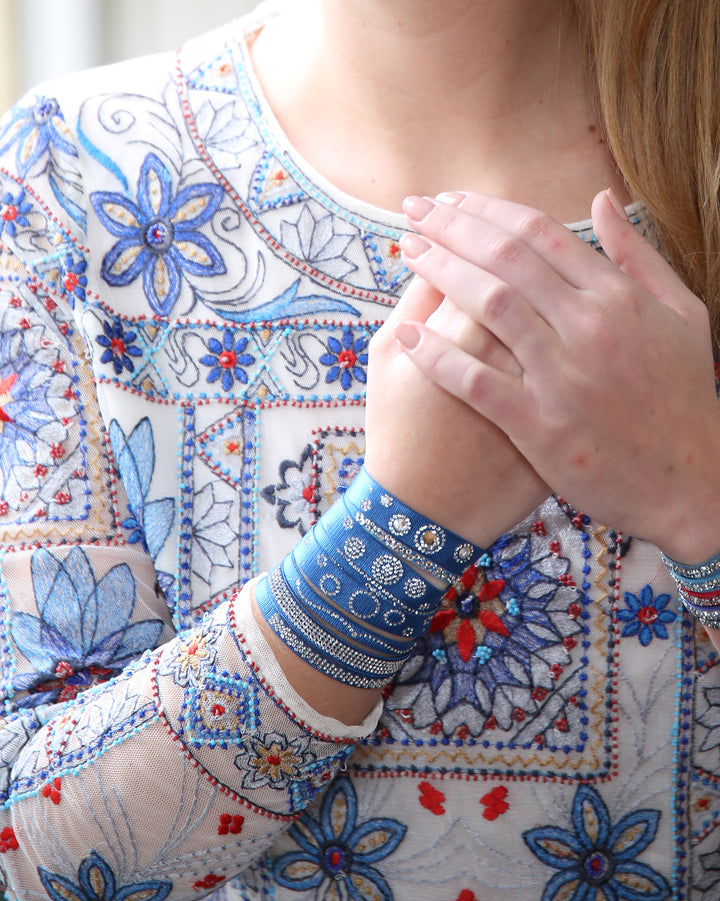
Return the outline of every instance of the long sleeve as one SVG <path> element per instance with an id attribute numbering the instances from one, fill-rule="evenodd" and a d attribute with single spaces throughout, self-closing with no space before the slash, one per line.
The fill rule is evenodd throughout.
<path id="1" fill-rule="evenodd" d="M 190 465 L 183 457 L 172 467 L 177 433 L 162 416 L 138 415 L 130 428 L 108 400 L 120 373 L 139 371 L 155 324 L 132 327 L 114 316 L 94 286 L 81 149 L 55 100 L 38 94 L 17 105 L 0 129 L 0 318 L 0 462 L 2 534 L 0 589 L 3 628 L 2 683 L 5 717 L 0 723 L 1 772 L 0 865 L 7 898 L 143 897 L 149 899 L 198 897 L 240 872 L 281 834 L 344 763 L 356 739 L 369 731 L 377 715 L 355 730 L 317 716 L 285 685 L 280 697 L 274 688 L 283 678 L 251 617 L 248 589 L 207 594 L 205 615 L 199 602 L 190 614 L 183 605 L 186 563 L 180 559 L 173 579 L 168 562 L 179 559 L 186 530 L 182 491 L 166 492 L 162 482 Z M 171 218 L 198 270 L 220 267 L 202 231 L 219 204 L 218 190 L 202 185 L 179 192 L 169 213 L 167 170 L 150 154 L 142 173 L 135 211 L 145 203 Z M 105 283 L 122 282 L 121 267 L 135 265 L 143 249 L 132 242 L 131 203 L 96 191 L 96 209 L 114 223 L 117 251 L 104 256 Z M 228 525 L 212 517 L 224 509 L 209 486 L 198 503 L 206 505 L 204 529 L 197 529 L 200 575 L 225 562 L 220 546 L 230 540 Z M 177 288 L 170 254 L 138 280 L 160 304 Z M 195 228 L 181 233 L 180 219 L 191 222 L 195 205 Z"/>

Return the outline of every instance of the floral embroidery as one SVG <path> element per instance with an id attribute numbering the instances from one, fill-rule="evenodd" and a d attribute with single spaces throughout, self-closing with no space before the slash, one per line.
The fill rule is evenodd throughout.
<path id="1" fill-rule="evenodd" d="M 77 151 L 69 139 L 69 130 L 59 109 L 58 102 L 54 98 L 37 97 L 31 106 L 15 106 L 9 123 L 0 137 L 0 155 L 17 143 L 16 156 L 17 171 L 21 177 L 25 177 L 47 153 L 49 149 L 54 148 L 64 154 L 76 157 Z"/>
<path id="2" fill-rule="evenodd" d="M 277 505 L 276 520 L 283 529 L 298 528 L 301 535 L 305 535 L 314 522 L 313 510 L 316 498 L 316 490 L 314 473 L 312 448 L 309 444 L 303 451 L 299 461 L 285 460 L 280 467 L 280 482 L 274 485 L 266 486 L 262 491 L 263 498 L 271 504 Z"/>
<path id="3" fill-rule="evenodd" d="M 431 812 L 436 815 L 443 815 L 446 811 L 443 805 L 446 799 L 445 794 L 437 789 L 430 782 L 421 782 L 419 785 L 419 801 L 422 806 Z"/>
<path id="4" fill-rule="evenodd" d="M 94 850 L 91 855 L 83 860 L 78 871 L 78 879 L 76 883 L 58 874 L 51 873 L 42 867 L 38 868 L 38 874 L 44 887 L 52 901 L 163 901 L 170 893 L 172 886 L 171 882 L 152 880 L 119 886 L 111 869 L 101 855 Z"/>
<path id="5" fill-rule="evenodd" d="M 530 850 L 545 864 L 559 871 L 547 884 L 541 901 L 585 901 L 590 897 L 607 901 L 661 901 L 670 897 L 670 889 L 664 877 L 652 868 L 636 859 L 655 839 L 661 813 L 647 808 L 626 814 L 613 826 L 606 806 L 600 795 L 591 785 L 580 785 L 575 793 L 572 809 L 574 832 L 555 826 L 546 826 L 526 831 L 523 837 Z"/>
<path id="6" fill-rule="evenodd" d="M 266 786 L 276 789 L 287 788 L 292 782 L 306 779 L 311 765 L 317 760 L 309 750 L 309 738 L 305 736 L 289 739 L 279 733 L 273 732 L 258 736 L 250 736 L 243 741 L 244 751 L 235 758 L 235 764 L 243 773 L 243 788 L 254 789 Z"/>
<path id="7" fill-rule="evenodd" d="M 354 339 L 352 329 L 344 329 L 341 342 L 331 335 L 328 339 L 329 353 L 323 354 L 320 358 L 320 362 L 324 365 L 330 367 L 326 375 L 326 382 L 330 383 L 339 379 L 342 389 L 346 391 L 350 389 L 354 380 L 365 385 L 367 379 L 366 372 L 368 361 L 367 351 L 368 341 L 367 335 Z"/>
<path id="8" fill-rule="evenodd" d="M 664 593 L 654 597 L 651 585 L 644 585 L 638 596 L 630 592 L 624 592 L 624 599 L 627 607 L 617 611 L 617 618 L 626 624 L 623 628 L 621 633 L 622 637 L 637 636 L 642 646 L 647 647 L 654 637 L 664 640 L 668 639 L 667 625 L 675 621 L 677 614 L 671 609 L 666 609 L 671 599 L 671 595 Z"/>
<path id="9" fill-rule="evenodd" d="M 19 845 L 13 827 L 4 827 L 0 833 L 0 853 L 6 854 L 10 851 L 19 849 Z"/>
<path id="10" fill-rule="evenodd" d="M 222 343 L 215 338 L 211 338 L 208 342 L 209 354 L 200 358 L 199 363 L 210 368 L 205 380 L 211 384 L 220 379 L 223 390 L 229 393 L 233 388 L 236 379 L 240 384 L 248 384 L 248 375 L 243 367 L 251 365 L 255 360 L 252 355 L 245 353 L 248 342 L 248 338 L 236 338 L 233 332 L 228 329 L 224 331 Z"/>
<path id="11" fill-rule="evenodd" d="M 36 468 L 40 465 L 46 470 L 59 460 L 57 448 L 68 432 L 63 420 L 72 421 L 76 414 L 73 395 L 65 392 L 71 385 L 69 376 L 57 370 L 58 356 L 57 348 L 50 344 L 42 328 L 17 331 L 6 331 L 0 335 L 0 493 L 12 509 L 21 509 L 28 496 L 28 488 L 37 486 L 42 470 Z"/>
<path id="12" fill-rule="evenodd" d="M 155 561 L 169 534 L 174 518 L 174 504 L 172 498 L 161 498 L 148 501 L 155 464 L 155 444 L 150 421 L 146 416 L 135 428 L 128 438 L 115 419 L 110 424 L 109 433 L 113 449 L 127 492 L 129 505 L 133 515 L 121 524 L 130 531 L 129 544 L 141 542 Z"/>
<path id="13" fill-rule="evenodd" d="M 5 234 L 11 237 L 15 237 L 18 227 L 26 227 L 30 225 L 26 214 L 32 210 L 32 205 L 25 198 L 25 189 L 21 188 L 16 197 L 10 192 L 4 193 L 0 202 L 0 235 Z"/>
<path id="14" fill-rule="evenodd" d="M 74 548 L 62 559 L 44 548 L 33 553 L 31 564 L 32 581 L 39 616 L 18 612 L 12 617 L 11 632 L 13 639 L 32 667 L 31 672 L 17 675 L 13 683 L 16 689 L 34 689 L 34 693 L 20 704 L 30 705 L 74 698 L 79 691 L 107 678 L 159 641 L 163 626 L 161 621 L 153 620 L 131 623 L 137 599 L 135 578 L 127 564 L 118 564 L 98 580 L 83 548 Z"/>
<path id="15" fill-rule="evenodd" d="M 387 857 L 395 851 L 404 837 L 407 827 L 390 818 L 380 818 L 359 822 L 356 793 L 349 779 L 342 776 L 334 782 L 324 797 L 318 821 L 307 813 L 289 829 L 289 834 L 300 847 L 300 851 L 285 854 L 274 862 L 273 874 L 278 883 L 294 891 L 315 891 L 315 901 L 338 901 L 342 898 L 351 898 L 355 901 L 392 901 L 393 895 L 388 883 L 378 870 L 372 865 Z"/>
<path id="16" fill-rule="evenodd" d="M 316 219 L 306 203 L 295 223 L 283 221 L 281 225 L 281 240 L 289 252 L 311 263 L 319 269 L 337 279 L 344 279 L 358 267 L 345 258 L 344 254 L 356 236 L 356 232 L 335 230 L 343 227 L 341 220 L 328 213 Z"/>
<path id="17" fill-rule="evenodd" d="M 239 835 L 242 831 L 242 827 L 244 823 L 244 817 L 240 815 L 233 815 L 225 813 L 220 816 L 220 823 L 218 827 L 218 835 Z"/>
<path id="18" fill-rule="evenodd" d="M 67 254 L 63 261 L 61 269 L 61 279 L 62 291 L 68 298 L 71 307 L 74 308 L 75 300 L 78 299 L 84 301 L 86 297 L 86 290 L 88 282 L 86 273 L 87 269 L 87 265 L 86 260 L 82 257 L 74 258 L 72 254 Z"/>
<path id="19" fill-rule="evenodd" d="M 97 336 L 96 340 L 99 345 L 105 348 L 99 361 L 104 364 L 112 363 L 116 375 L 120 376 L 125 368 L 130 373 L 134 373 L 135 365 L 130 357 L 141 357 L 143 352 L 141 348 L 136 345 L 137 335 L 136 331 L 125 331 L 120 320 L 115 318 L 112 323 L 105 321 L 103 325 L 104 334 Z"/>
<path id="20" fill-rule="evenodd" d="M 508 789 L 504 786 L 497 786 L 481 797 L 480 802 L 484 806 L 483 817 L 489 821 L 493 821 L 508 811 L 510 806 L 506 799 L 508 794 Z"/>
<path id="21" fill-rule="evenodd" d="M 183 275 L 216 276 L 226 272 L 222 258 L 210 241 L 199 229 L 211 220 L 217 211 L 223 198 L 222 187 L 208 183 L 188 185 L 173 195 L 171 174 L 158 157 L 152 153 L 145 158 L 138 181 L 137 204 L 121 193 L 97 192 L 90 198 L 101 223 L 114 236 L 120 239 L 104 257 L 101 276 L 113 287 L 128 286 L 142 274 L 145 294 L 154 312 L 162 316 L 170 314 L 180 294 Z"/>
<path id="22" fill-rule="evenodd" d="M 416 652 L 397 674 L 396 685 L 417 686 L 410 722 L 389 698 L 381 722 L 396 737 L 405 737 L 412 727 L 450 736 L 460 729 L 465 736 L 475 736 L 490 728 L 518 730 L 540 710 L 544 700 L 554 688 L 570 658 L 567 640 L 583 628 L 568 611 L 581 595 L 578 589 L 562 580 L 570 561 L 550 553 L 544 545 L 536 548 L 537 536 L 508 534 L 499 540 L 481 563 L 484 573 L 478 593 L 458 594 L 439 614 L 433 625 L 448 632 L 434 631 L 418 643 Z M 524 741 L 533 741 L 535 731 Z"/>
<path id="23" fill-rule="evenodd" d="M 192 531 L 193 547 L 192 561 L 193 572 L 207 584 L 210 584 L 212 572 L 217 567 L 228 569 L 233 565 L 227 550 L 237 537 L 228 522 L 233 506 L 231 500 L 221 501 L 216 498 L 216 485 L 210 482 L 197 492 L 194 499 Z"/>

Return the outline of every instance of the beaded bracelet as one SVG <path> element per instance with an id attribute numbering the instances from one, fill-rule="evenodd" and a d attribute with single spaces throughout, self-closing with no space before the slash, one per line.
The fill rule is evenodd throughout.
<path id="1" fill-rule="evenodd" d="M 417 513 L 382 488 L 363 468 L 345 493 L 277 567 L 256 585 L 256 602 L 267 623 L 283 642 L 320 672 L 355 687 L 378 688 L 386 684 L 410 654 L 417 638 L 425 634 L 445 592 L 483 552 L 480 548 Z"/>
<path id="2" fill-rule="evenodd" d="M 679 598 L 684 607 L 703 625 L 710 628 L 720 628 L 720 552 L 703 563 L 689 566 L 675 561 L 663 554 L 662 556 L 677 586 Z"/>

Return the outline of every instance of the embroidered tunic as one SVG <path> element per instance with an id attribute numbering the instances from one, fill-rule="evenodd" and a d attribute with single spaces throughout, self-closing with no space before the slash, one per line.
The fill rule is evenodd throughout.
<path id="1" fill-rule="evenodd" d="M 397 247 L 404 220 L 340 194 L 298 156 L 275 123 L 249 66 L 244 39 L 262 23 L 255 15 L 164 55 L 58 80 L 31 93 L 4 118 L 0 131 L 0 479 L 3 718 L 0 722 L 0 864 L 8 898 L 97 901 L 213 898 L 462 901 L 717 898 L 720 891 L 720 694 L 716 651 L 679 610 L 673 585 L 655 548 L 605 527 L 554 497 L 496 543 L 480 562 L 480 588 L 446 602 L 371 718 L 355 730 L 316 714 L 289 686 L 252 619 L 243 585 L 278 562 L 349 484 L 364 459 L 363 411 L 368 341 L 409 281 Z M 586 242 L 594 240 L 588 223 L 571 226 Z"/>

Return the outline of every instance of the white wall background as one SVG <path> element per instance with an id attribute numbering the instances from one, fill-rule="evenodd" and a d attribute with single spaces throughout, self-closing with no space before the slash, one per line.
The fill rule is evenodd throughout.
<path id="1" fill-rule="evenodd" d="M 3 111 L 23 92 L 39 82 L 63 73 L 161 50 L 173 49 L 186 39 L 239 16 L 256 5 L 257 0 L 0 0 L 0 107 Z"/>

